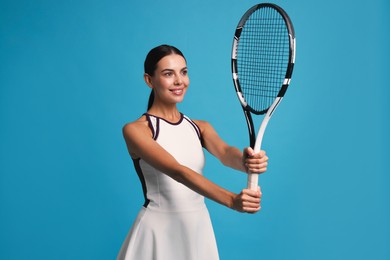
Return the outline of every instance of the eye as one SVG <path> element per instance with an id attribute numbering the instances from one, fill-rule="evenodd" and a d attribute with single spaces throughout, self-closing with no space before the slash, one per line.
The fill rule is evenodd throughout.
<path id="1" fill-rule="evenodd" d="M 181 70 L 183 71 L 181 72 L 183 76 L 184 76 L 188 75 L 188 71 L 186 68 L 185 70 Z"/>
<path id="2" fill-rule="evenodd" d="M 173 74 L 173 72 L 168 72 L 164 73 L 164 76 L 171 77 Z"/>

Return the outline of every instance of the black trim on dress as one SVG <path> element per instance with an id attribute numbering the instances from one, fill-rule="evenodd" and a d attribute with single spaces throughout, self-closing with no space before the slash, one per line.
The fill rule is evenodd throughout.
<path id="1" fill-rule="evenodd" d="M 155 140 L 155 134 L 156 134 L 152 123 L 150 117 L 150 115 L 146 113 L 142 114 L 145 115 L 148 122 L 148 125 L 150 129 L 152 132 L 153 139 Z"/>
<path id="2" fill-rule="evenodd" d="M 200 141 L 201 141 L 203 147 L 203 140 L 201 131 L 198 125 L 191 119 L 186 116 L 184 116 L 184 117 L 194 128 L 197 134 Z"/>
<path id="3" fill-rule="evenodd" d="M 143 207 L 147 208 L 148 205 L 150 201 L 147 197 L 147 191 L 146 182 L 144 176 L 144 175 L 140 166 L 140 158 L 136 159 L 133 159 L 133 163 L 136 170 L 136 171 L 141 183 L 144 197 L 145 201 Z"/>
<path id="4" fill-rule="evenodd" d="M 161 117 L 153 115 L 148 113 L 144 113 L 144 115 L 146 115 L 154 117 L 154 118 L 163 120 L 168 123 L 172 125 L 179 125 L 183 120 L 184 116 L 181 112 L 180 115 L 180 119 L 176 122 L 171 122 Z"/>

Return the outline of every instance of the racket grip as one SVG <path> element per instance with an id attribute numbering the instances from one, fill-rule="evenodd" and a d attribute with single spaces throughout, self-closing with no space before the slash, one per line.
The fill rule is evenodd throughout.
<path id="1" fill-rule="evenodd" d="M 248 179 L 247 188 L 251 190 L 255 190 L 256 191 L 258 187 L 258 174 L 253 174 L 249 173 L 248 175 Z"/>

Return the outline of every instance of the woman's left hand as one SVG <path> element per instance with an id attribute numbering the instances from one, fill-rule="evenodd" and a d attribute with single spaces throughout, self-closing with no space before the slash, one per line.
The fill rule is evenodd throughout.
<path id="1" fill-rule="evenodd" d="M 255 153 L 253 149 L 250 147 L 248 147 L 244 149 L 243 154 L 243 162 L 246 169 L 246 172 L 254 173 L 258 173 L 259 174 L 263 173 L 267 170 L 268 162 L 268 157 L 265 152 L 265 151 L 261 150 L 259 153 Z"/>

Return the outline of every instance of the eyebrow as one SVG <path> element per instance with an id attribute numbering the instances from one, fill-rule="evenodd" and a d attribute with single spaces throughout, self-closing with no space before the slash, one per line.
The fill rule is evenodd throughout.
<path id="1" fill-rule="evenodd" d="M 161 72 L 170 72 L 174 71 L 174 69 L 170 69 L 169 68 L 161 70 Z M 184 67 L 179 71 L 182 71 L 188 69 L 187 65 L 186 67 Z"/>

